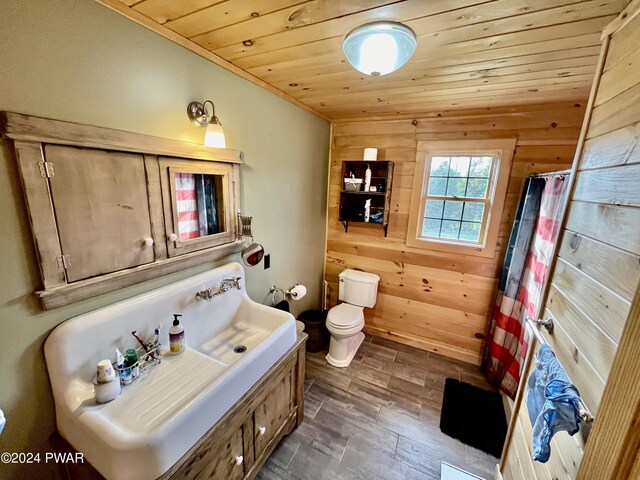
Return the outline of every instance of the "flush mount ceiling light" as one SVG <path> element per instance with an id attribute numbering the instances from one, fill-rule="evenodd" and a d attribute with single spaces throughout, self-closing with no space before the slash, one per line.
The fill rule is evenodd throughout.
<path id="1" fill-rule="evenodd" d="M 204 145 L 208 147 L 226 148 L 225 138 L 221 123 L 215 113 L 215 107 L 212 101 L 208 100 L 202 103 L 196 102 L 192 102 L 188 105 L 187 112 L 189 118 L 193 124 L 199 127 L 206 127 L 204 139 Z M 207 112 L 206 105 L 211 103 L 211 113 Z"/>
<path id="2" fill-rule="evenodd" d="M 350 32 L 346 37 L 343 43 L 343 49 L 348 60 L 352 66 L 361 72 L 373 76 L 379 76 L 388 74 L 398 69 L 406 63 L 415 51 L 417 44 L 415 33 L 408 27 L 402 24 L 395 22 L 382 21 L 363 25 Z"/>

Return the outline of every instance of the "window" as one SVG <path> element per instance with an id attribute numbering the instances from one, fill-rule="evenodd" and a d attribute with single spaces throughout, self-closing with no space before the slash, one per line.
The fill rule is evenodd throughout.
<path id="1" fill-rule="evenodd" d="M 493 257 L 506 189 L 515 140 L 499 140 L 495 141 L 430 142 L 419 142 L 407 239 L 408 246 L 488 256 Z"/>

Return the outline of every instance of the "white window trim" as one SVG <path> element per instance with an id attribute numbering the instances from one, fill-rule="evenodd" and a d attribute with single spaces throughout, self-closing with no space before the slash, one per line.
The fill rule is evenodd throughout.
<path id="1" fill-rule="evenodd" d="M 407 246 L 424 249 L 488 257 L 494 257 L 513 157 L 517 139 L 498 139 L 493 140 L 431 141 L 424 141 L 418 142 L 416 161 L 406 242 Z M 497 154 L 498 161 L 492 165 L 492 169 L 497 168 L 497 172 L 491 174 L 489 187 L 491 194 L 489 199 L 485 201 L 488 206 L 485 210 L 486 222 L 483 221 L 480 242 L 470 242 L 462 240 L 427 237 L 422 236 L 422 222 L 424 215 L 424 199 L 426 195 L 428 172 L 431 157 L 440 154 L 470 154 L 477 155 L 485 153 Z M 440 197 L 429 196 L 436 199 Z"/>

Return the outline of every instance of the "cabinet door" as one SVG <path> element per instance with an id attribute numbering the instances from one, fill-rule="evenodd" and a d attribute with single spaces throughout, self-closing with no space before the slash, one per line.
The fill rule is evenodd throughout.
<path id="1" fill-rule="evenodd" d="M 286 421 L 291 410 L 291 375 L 286 375 L 280 382 L 266 397 L 263 403 L 257 407 L 254 413 L 254 442 L 255 458 L 258 459 L 280 428 Z"/>
<path id="2" fill-rule="evenodd" d="M 185 464 L 169 477 L 172 480 L 187 480 L 198 479 L 221 480 L 238 480 L 243 478 L 245 474 L 245 464 L 243 456 L 243 429 L 237 429 L 221 440 L 217 441 L 207 440 L 199 447 Z M 224 431 L 219 434 L 223 436 L 229 433 Z"/>
<path id="3" fill-rule="evenodd" d="M 238 167 L 233 165 L 213 162 L 174 159 L 163 157 L 159 160 L 160 167 L 167 241 L 167 252 L 170 257 L 232 242 L 236 239 L 237 235 L 238 181 L 237 183 Z"/>
<path id="4" fill-rule="evenodd" d="M 139 154 L 45 144 L 44 150 L 46 161 L 53 165 L 54 174 L 49 178 L 50 190 L 62 252 L 65 257 L 67 281 L 72 282 L 153 262 L 155 258 L 153 246 L 145 244 L 145 239 L 151 239 L 151 226 L 143 155 Z"/>
<path id="5" fill-rule="evenodd" d="M 234 432 L 227 441 L 221 443 L 215 451 L 215 457 L 210 460 L 202 471 L 197 477 L 213 480 L 238 480 L 243 478 L 245 473 L 244 465 L 243 452 L 242 430 L 241 429 Z"/>

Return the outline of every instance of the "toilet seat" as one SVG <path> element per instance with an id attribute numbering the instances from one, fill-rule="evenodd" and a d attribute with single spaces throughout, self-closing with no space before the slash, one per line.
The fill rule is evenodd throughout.
<path id="1" fill-rule="evenodd" d="M 337 330 L 345 330 L 350 329 L 357 325 L 364 322 L 364 318 L 363 307 L 353 305 L 346 303 L 342 303 L 330 309 L 327 316 L 327 325 Z"/>

